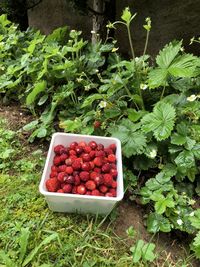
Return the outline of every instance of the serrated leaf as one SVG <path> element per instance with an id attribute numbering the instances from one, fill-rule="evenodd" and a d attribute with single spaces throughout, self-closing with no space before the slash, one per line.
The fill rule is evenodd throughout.
<path id="1" fill-rule="evenodd" d="M 142 128 L 143 132 L 147 133 L 149 132 L 153 132 L 153 134 L 158 141 L 164 140 L 168 138 L 169 137 L 174 126 L 176 113 L 175 115 L 175 110 L 170 104 L 159 102 L 154 108 L 152 113 L 148 114 L 143 117 L 141 121 L 142 123 Z"/>
<path id="2" fill-rule="evenodd" d="M 192 226 L 196 227 L 195 228 L 200 230 L 200 209 L 198 209 L 194 212 L 194 216 L 190 216 L 189 220 L 191 221 Z"/>
<path id="3" fill-rule="evenodd" d="M 194 252 L 196 257 L 199 259 L 200 259 L 200 231 L 199 231 L 194 239 L 193 244 L 192 242 L 191 248 Z"/>
<path id="4" fill-rule="evenodd" d="M 31 131 L 31 130 L 35 129 L 39 122 L 38 120 L 35 120 L 27 124 L 23 127 L 23 130 L 27 131 Z"/>
<path id="5" fill-rule="evenodd" d="M 151 233 L 155 233 L 160 231 L 165 232 L 170 232 L 171 230 L 171 225 L 169 220 L 162 215 L 157 213 L 152 213 L 148 216 L 147 221 L 147 230 Z"/>
<path id="6" fill-rule="evenodd" d="M 189 169 L 194 166 L 195 166 L 195 161 L 194 156 L 192 152 L 193 151 L 189 151 L 185 150 L 180 153 L 179 154 L 175 159 L 176 160 L 174 160 L 177 165 L 180 169 Z"/>
<path id="7" fill-rule="evenodd" d="M 97 100 L 104 99 L 102 98 L 106 95 L 100 94 L 93 94 L 89 96 L 84 100 L 84 101 L 81 107 L 82 108 L 89 106 L 91 106 L 94 101 Z"/>
<path id="8" fill-rule="evenodd" d="M 159 214 L 163 214 L 166 210 L 167 207 L 171 208 L 175 206 L 175 203 L 172 197 L 168 194 L 166 197 L 162 196 L 159 196 L 159 199 L 155 199 L 157 200 L 155 204 L 155 211 Z M 152 200 L 154 200 L 153 198 Z"/>
<path id="9" fill-rule="evenodd" d="M 182 145 L 186 143 L 186 136 L 181 135 L 177 133 L 175 133 L 171 135 L 171 143 L 177 145 Z"/>
<path id="10" fill-rule="evenodd" d="M 42 82 L 38 82 L 34 87 L 30 94 L 28 95 L 26 99 L 26 103 L 27 105 L 31 105 L 35 100 L 38 94 L 42 92 L 46 89 L 47 83 L 46 81 L 40 81 Z"/>
<path id="11" fill-rule="evenodd" d="M 149 72 L 148 77 L 148 86 L 151 90 L 152 89 L 156 88 L 160 86 L 164 86 L 168 85 L 167 80 L 167 75 L 168 73 L 166 69 L 162 69 L 158 68 L 157 69 L 153 69 Z"/>
<path id="12" fill-rule="evenodd" d="M 112 136 L 120 139 L 122 143 L 122 148 L 123 152 L 126 157 L 130 157 L 130 156 L 143 153 L 146 145 L 146 137 L 142 132 L 138 130 L 140 128 L 140 124 L 135 124 L 131 122 L 131 121 L 127 119 L 124 119 L 120 122 L 122 123 L 115 128 L 111 129 L 108 131 L 112 133 Z"/>
<path id="13" fill-rule="evenodd" d="M 141 110 L 137 111 L 134 109 L 128 108 L 130 109 L 127 109 L 128 118 L 133 122 L 136 122 L 137 121 L 141 118 L 146 114 L 146 112 Z"/>

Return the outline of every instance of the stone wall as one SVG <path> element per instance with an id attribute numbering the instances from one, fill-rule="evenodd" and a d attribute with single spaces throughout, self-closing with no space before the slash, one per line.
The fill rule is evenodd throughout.
<path id="1" fill-rule="evenodd" d="M 140 1 L 126 0 L 121 1 L 116 0 L 117 9 L 116 10 L 116 19 L 120 18 L 123 8 L 129 6 L 133 12 L 137 12 L 137 16 L 134 21 L 132 27 L 132 32 L 135 50 L 137 55 L 140 55 L 143 51 L 145 39 L 145 30 L 142 28 L 146 17 L 151 17 L 152 21 L 152 30 L 150 34 L 150 39 L 148 48 L 148 52 L 152 55 L 155 55 L 165 44 L 174 39 L 184 39 L 184 43 L 187 51 L 192 52 L 196 54 L 200 54 L 200 50 L 198 45 L 189 46 L 189 39 L 194 36 L 199 36 L 200 32 L 199 28 L 200 22 L 200 0 L 138 0 Z M 72 29 L 82 30 L 84 37 L 90 39 L 91 37 L 92 17 L 82 16 L 73 10 L 67 2 L 66 0 L 43 0 L 41 4 L 29 11 L 29 25 L 40 29 L 43 33 L 48 34 L 54 29 L 67 24 Z M 120 49 L 123 54 L 129 54 L 129 47 L 126 30 L 121 25 L 116 32 L 116 36 Z"/>

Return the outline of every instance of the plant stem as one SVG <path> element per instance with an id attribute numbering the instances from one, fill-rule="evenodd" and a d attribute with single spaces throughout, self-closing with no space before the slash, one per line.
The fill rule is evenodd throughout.
<path id="1" fill-rule="evenodd" d="M 130 29 L 130 25 L 128 23 L 127 27 L 129 42 L 131 50 L 132 57 L 135 62 L 135 55 L 134 51 L 133 46 L 131 35 Z"/>
<path id="2" fill-rule="evenodd" d="M 144 57 L 146 53 L 149 40 L 149 37 L 150 31 L 147 31 L 146 39 L 145 44 L 144 50 L 143 53 L 143 57 Z"/>
<path id="3" fill-rule="evenodd" d="M 160 98 L 161 101 L 163 97 L 165 92 L 166 85 L 164 85 Z"/>

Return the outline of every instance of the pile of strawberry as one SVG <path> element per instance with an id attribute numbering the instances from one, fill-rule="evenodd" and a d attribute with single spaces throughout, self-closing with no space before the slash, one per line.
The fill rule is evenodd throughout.
<path id="1" fill-rule="evenodd" d="M 86 142 L 72 142 L 67 148 L 62 145 L 58 145 L 54 147 L 55 157 L 54 155 L 53 164 L 51 168 L 50 178 L 46 182 L 46 187 L 49 192 L 66 193 L 97 196 L 116 197 L 116 193 L 117 183 L 116 179 L 118 174 L 116 164 L 116 145 L 112 144 L 105 148 L 103 144 L 98 144 L 94 141 L 92 141 L 87 144 Z"/>

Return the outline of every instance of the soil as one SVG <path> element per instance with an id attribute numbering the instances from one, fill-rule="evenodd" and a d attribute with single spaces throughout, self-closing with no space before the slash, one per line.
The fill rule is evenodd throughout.
<path id="1" fill-rule="evenodd" d="M 138 239 L 142 239 L 148 242 L 154 242 L 156 245 L 157 252 L 159 255 L 159 260 L 153 266 L 162 267 L 168 266 L 172 267 L 181 266 L 176 263 L 181 259 L 187 258 L 189 254 L 188 240 L 183 233 L 177 236 L 177 232 L 165 233 L 160 233 L 155 235 L 152 240 L 152 235 L 147 232 L 145 225 L 145 215 L 146 213 L 144 208 L 136 203 L 136 202 L 125 200 L 120 203 L 120 204 L 117 210 L 117 217 L 114 223 L 114 233 L 118 236 L 122 238 L 127 238 L 126 230 L 132 225 L 139 234 Z M 16 104 L 8 106 L 3 106 L 0 102 L 0 118 L 5 118 L 11 130 L 17 131 L 32 120 L 33 116 L 26 110 L 23 109 Z M 28 143 L 28 133 L 23 132 L 21 136 L 22 140 L 24 144 L 30 147 L 30 151 L 33 151 L 39 148 L 43 149 L 44 153 L 47 154 L 48 144 L 42 143 L 41 142 L 32 144 Z M 199 267 L 200 265 L 199 261 L 191 260 L 185 266 Z M 132 245 L 132 241 L 126 239 L 127 245 Z"/>

